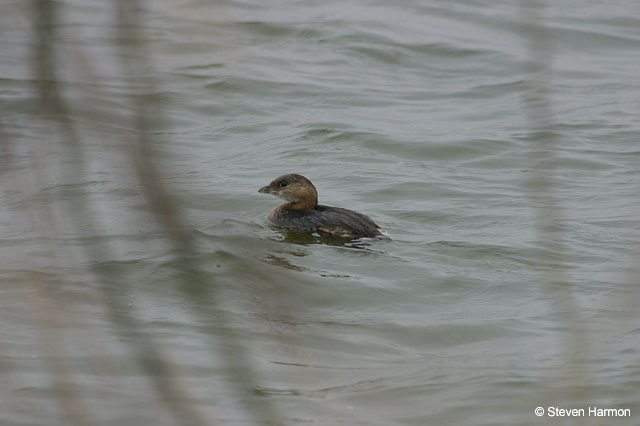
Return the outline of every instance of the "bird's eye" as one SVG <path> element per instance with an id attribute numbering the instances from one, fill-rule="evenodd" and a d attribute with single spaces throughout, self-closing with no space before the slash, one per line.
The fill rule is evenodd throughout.
<path id="1" fill-rule="evenodd" d="M 281 181 L 283 182 L 280 182 L 279 186 L 282 187 L 286 187 L 288 183 L 285 181 Z"/>

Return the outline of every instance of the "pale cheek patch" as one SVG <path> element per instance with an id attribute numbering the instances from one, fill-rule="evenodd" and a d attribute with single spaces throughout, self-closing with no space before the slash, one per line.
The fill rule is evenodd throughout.
<path id="1" fill-rule="evenodd" d="M 283 194 L 284 190 L 278 190 L 275 195 L 284 200 L 292 202 L 296 202 L 300 200 L 299 199 L 291 196 L 284 193 Z"/>

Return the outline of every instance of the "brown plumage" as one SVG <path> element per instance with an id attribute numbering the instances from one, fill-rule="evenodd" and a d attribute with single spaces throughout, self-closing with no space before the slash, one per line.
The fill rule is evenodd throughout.
<path id="1" fill-rule="evenodd" d="M 319 205 L 317 191 L 313 184 L 304 176 L 297 174 L 287 174 L 277 178 L 268 185 L 259 189 L 259 192 L 273 194 L 287 201 L 273 209 L 269 215 L 269 221 L 277 227 L 299 232 L 317 232 L 347 239 L 353 239 L 367 237 L 387 237 L 380 227 L 367 216 L 351 210 L 335 207 Z"/>

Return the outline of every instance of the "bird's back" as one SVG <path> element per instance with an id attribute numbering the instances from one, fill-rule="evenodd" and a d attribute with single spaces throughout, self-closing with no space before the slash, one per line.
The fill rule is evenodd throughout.
<path id="1" fill-rule="evenodd" d="M 339 237 L 351 239 L 379 237 L 385 235 L 377 224 L 366 215 L 347 209 L 321 205 L 317 205 L 315 209 L 282 209 L 277 208 L 272 211 L 269 217 L 270 221 L 276 226 L 287 229 L 299 232 L 315 232 L 328 234 Z"/>

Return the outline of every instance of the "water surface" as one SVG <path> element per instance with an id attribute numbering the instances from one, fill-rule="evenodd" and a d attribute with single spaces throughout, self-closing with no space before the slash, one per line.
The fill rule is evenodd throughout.
<path id="1" fill-rule="evenodd" d="M 639 424 L 640 377 L 638 255 L 640 198 L 638 194 L 640 27 L 637 3 L 629 1 L 613 5 L 573 0 L 549 4 L 480 1 L 382 2 L 202 1 L 148 2 L 119 14 L 115 3 L 58 1 L 54 36 L 38 40 L 37 11 L 17 2 L 0 5 L 0 75 L 2 150 L 0 226 L 1 423 L 9 425 L 126 424 L 504 425 L 523 424 Z M 290 172 L 305 174 L 318 187 L 321 203 L 366 212 L 391 235 L 392 239 L 343 244 L 286 235 L 267 226 L 265 216 L 279 201 L 256 191 L 275 177 Z M 537 406 L 631 408 L 631 417 L 611 419 L 555 419 L 533 415 Z M 60 93 L 67 111 L 43 102 L 43 80 Z M 53 74 L 48 72 L 39 45 L 54 45 Z M 140 175 L 138 165 L 148 160 L 158 166 L 158 175 Z"/>

